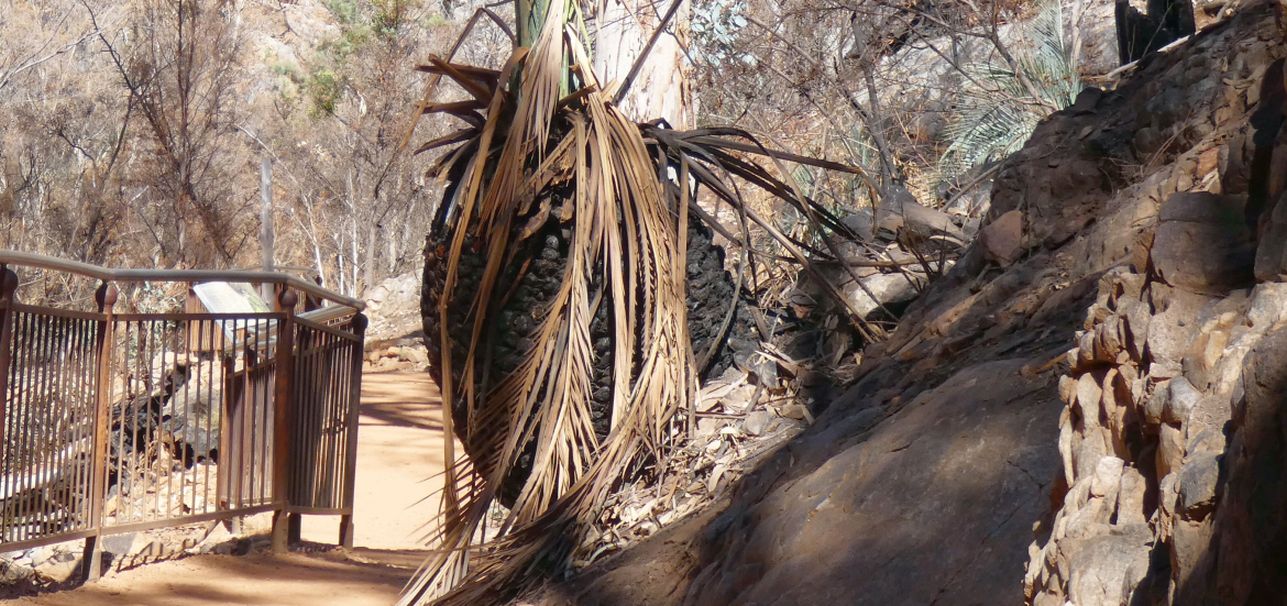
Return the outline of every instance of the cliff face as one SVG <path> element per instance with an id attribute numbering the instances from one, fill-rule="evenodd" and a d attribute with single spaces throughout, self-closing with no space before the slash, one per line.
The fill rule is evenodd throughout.
<path id="1" fill-rule="evenodd" d="M 1232 19 L 1142 62 L 1112 92 L 1085 91 L 1069 109 L 1047 119 L 996 178 L 988 222 L 964 258 L 910 308 L 890 340 L 868 348 L 858 384 L 819 415 L 815 425 L 746 477 L 722 510 L 670 530 L 555 593 L 583 604 L 1016 604 L 1280 603 L 1287 581 L 1287 297 L 1287 134 L 1282 132 L 1287 38 L 1283 3 L 1261 0 L 1241 8 Z"/>

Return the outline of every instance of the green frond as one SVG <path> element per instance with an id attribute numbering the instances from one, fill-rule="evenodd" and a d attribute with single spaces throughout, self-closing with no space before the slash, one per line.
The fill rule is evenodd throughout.
<path id="1" fill-rule="evenodd" d="M 967 76 L 959 94 L 954 112 L 943 135 L 947 146 L 940 160 L 939 172 L 946 178 L 956 177 L 978 166 L 1004 157 L 1020 149 L 1040 121 L 1052 112 L 1070 105 L 1080 90 L 1081 82 L 1065 43 L 1059 3 L 1050 1 L 1025 26 L 1011 50 L 1017 64 L 1014 69 L 999 58 L 963 66 Z"/>

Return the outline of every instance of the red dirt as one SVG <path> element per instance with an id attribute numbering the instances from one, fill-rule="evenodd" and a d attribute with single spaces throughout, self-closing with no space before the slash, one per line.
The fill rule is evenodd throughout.
<path id="1" fill-rule="evenodd" d="M 234 605 L 391 604 L 422 558 L 419 527 L 436 512 L 437 498 L 426 499 L 441 483 L 431 477 L 442 469 L 440 410 L 437 388 L 423 371 L 366 372 L 363 383 L 355 501 L 355 550 L 278 555 L 258 554 L 243 556 L 203 555 L 149 565 L 114 574 L 76 589 L 16 599 L 12 604 L 25 606 L 216 605 Z M 320 543 L 335 543 L 337 535 L 337 517 L 305 516 L 303 527 L 303 540 Z"/>

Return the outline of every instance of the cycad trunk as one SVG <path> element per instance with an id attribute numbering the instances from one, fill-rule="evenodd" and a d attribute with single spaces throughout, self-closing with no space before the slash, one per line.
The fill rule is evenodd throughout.
<path id="1" fill-rule="evenodd" d="M 503 271 L 501 282 L 510 288 L 505 304 L 489 311 L 483 349 L 475 354 L 483 373 L 475 378 L 482 393 L 516 370 L 537 339 L 541 316 L 562 286 L 570 241 L 567 225 L 551 217 Z M 453 234 L 453 225 L 437 226 L 428 241 L 422 296 L 422 308 L 433 373 L 441 384 L 443 353 L 435 337 L 440 329 L 438 308 L 443 296 L 449 296 L 453 380 L 466 365 L 473 316 L 469 310 L 477 294 L 486 259 L 486 252 L 470 243 L 461 257 L 459 278 L 450 294 L 443 292 L 446 281 L 446 252 Z M 732 279 L 723 269 L 723 250 L 714 244 L 711 230 L 693 219 L 688 229 L 688 331 L 694 350 L 702 358 L 724 334 L 725 314 L 735 293 Z M 634 120 L 663 116 L 675 126 L 689 121 L 678 46 L 673 37 L 663 36 L 650 54 L 625 101 Z M 639 28 L 631 6 L 611 1 L 595 18 L 605 27 L 590 26 L 597 35 L 597 60 L 619 80 L 625 77 L 651 33 Z M 605 439 L 611 425 L 613 376 L 612 333 L 623 328 L 611 326 L 609 304 L 598 305 L 590 331 L 595 351 L 590 398 L 595 432 L 600 440 Z M 549 0 L 521 0 L 515 4 L 520 45 L 531 45 L 549 11 Z M 510 473 L 496 490 L 501 503 L 513 506 L 534 465 L 535 443 L 529 443 Z M 461 397 L 454 402 L 455 429 L 472 458 L 484 457 L 468 434 L 467 403 Z M 719 348 L 703 370 L 723 370 L 732 361 L 728 348 Z M 617 43 L 617 37 L 637 37 L 636 44 Z M 555 197 L 570 195 L 571 191 L 549 193 Z M 671 84 L 657 85 L 664 74 Z M 448 199 L 455 194 L 455 185 L 447 193 Z"/>

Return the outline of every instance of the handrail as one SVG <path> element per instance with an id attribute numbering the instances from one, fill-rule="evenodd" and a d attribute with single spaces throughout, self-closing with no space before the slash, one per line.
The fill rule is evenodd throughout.
<path id="1" fill-rule="evenodd" d="M 165 281 L 180 282 L 195 282 L 226 281 L 283 284 L 312 295 L 361 311 L 366 305 L 360 300 L 345 296 L 293 275 L 277 272 L 237 270 L 173 270 L 110 268 L 33 253 L 8 250 L 0 250 L 0 265 L 11 266 L 15 265 L 70 273 L 106 281 L 131 282 Z"/>
<path id="2" fill-rule="evenodd" d="M 352 547 L 356 451 L 366 318 L 359 310 L 363 304 L 279 272 L 110 269 L 36 254 L 0 250 L 0 551 L 7 552 L 84 538 L 83 573 L 92 580 L 102 571 L 101 537 L 273 511 L 272 547 L 280 553 L 299 540 L 300 515 L 339 515 L 339 544 Z M 199 281 L 218 279 L 279 283 L 276 312 L 228 312 L 116 313 L 119 281 Z M 93 312 L 18 303 L 18 267 L 42 269 L 104 281 Z M 295 313 L 300 291 L 340 303 Z M 161 465 L 167 470 L 142 474 L 164 458 L 205 462 L 199 465 Z M 177 495 L 158 487 L 179 485 Z"/>

